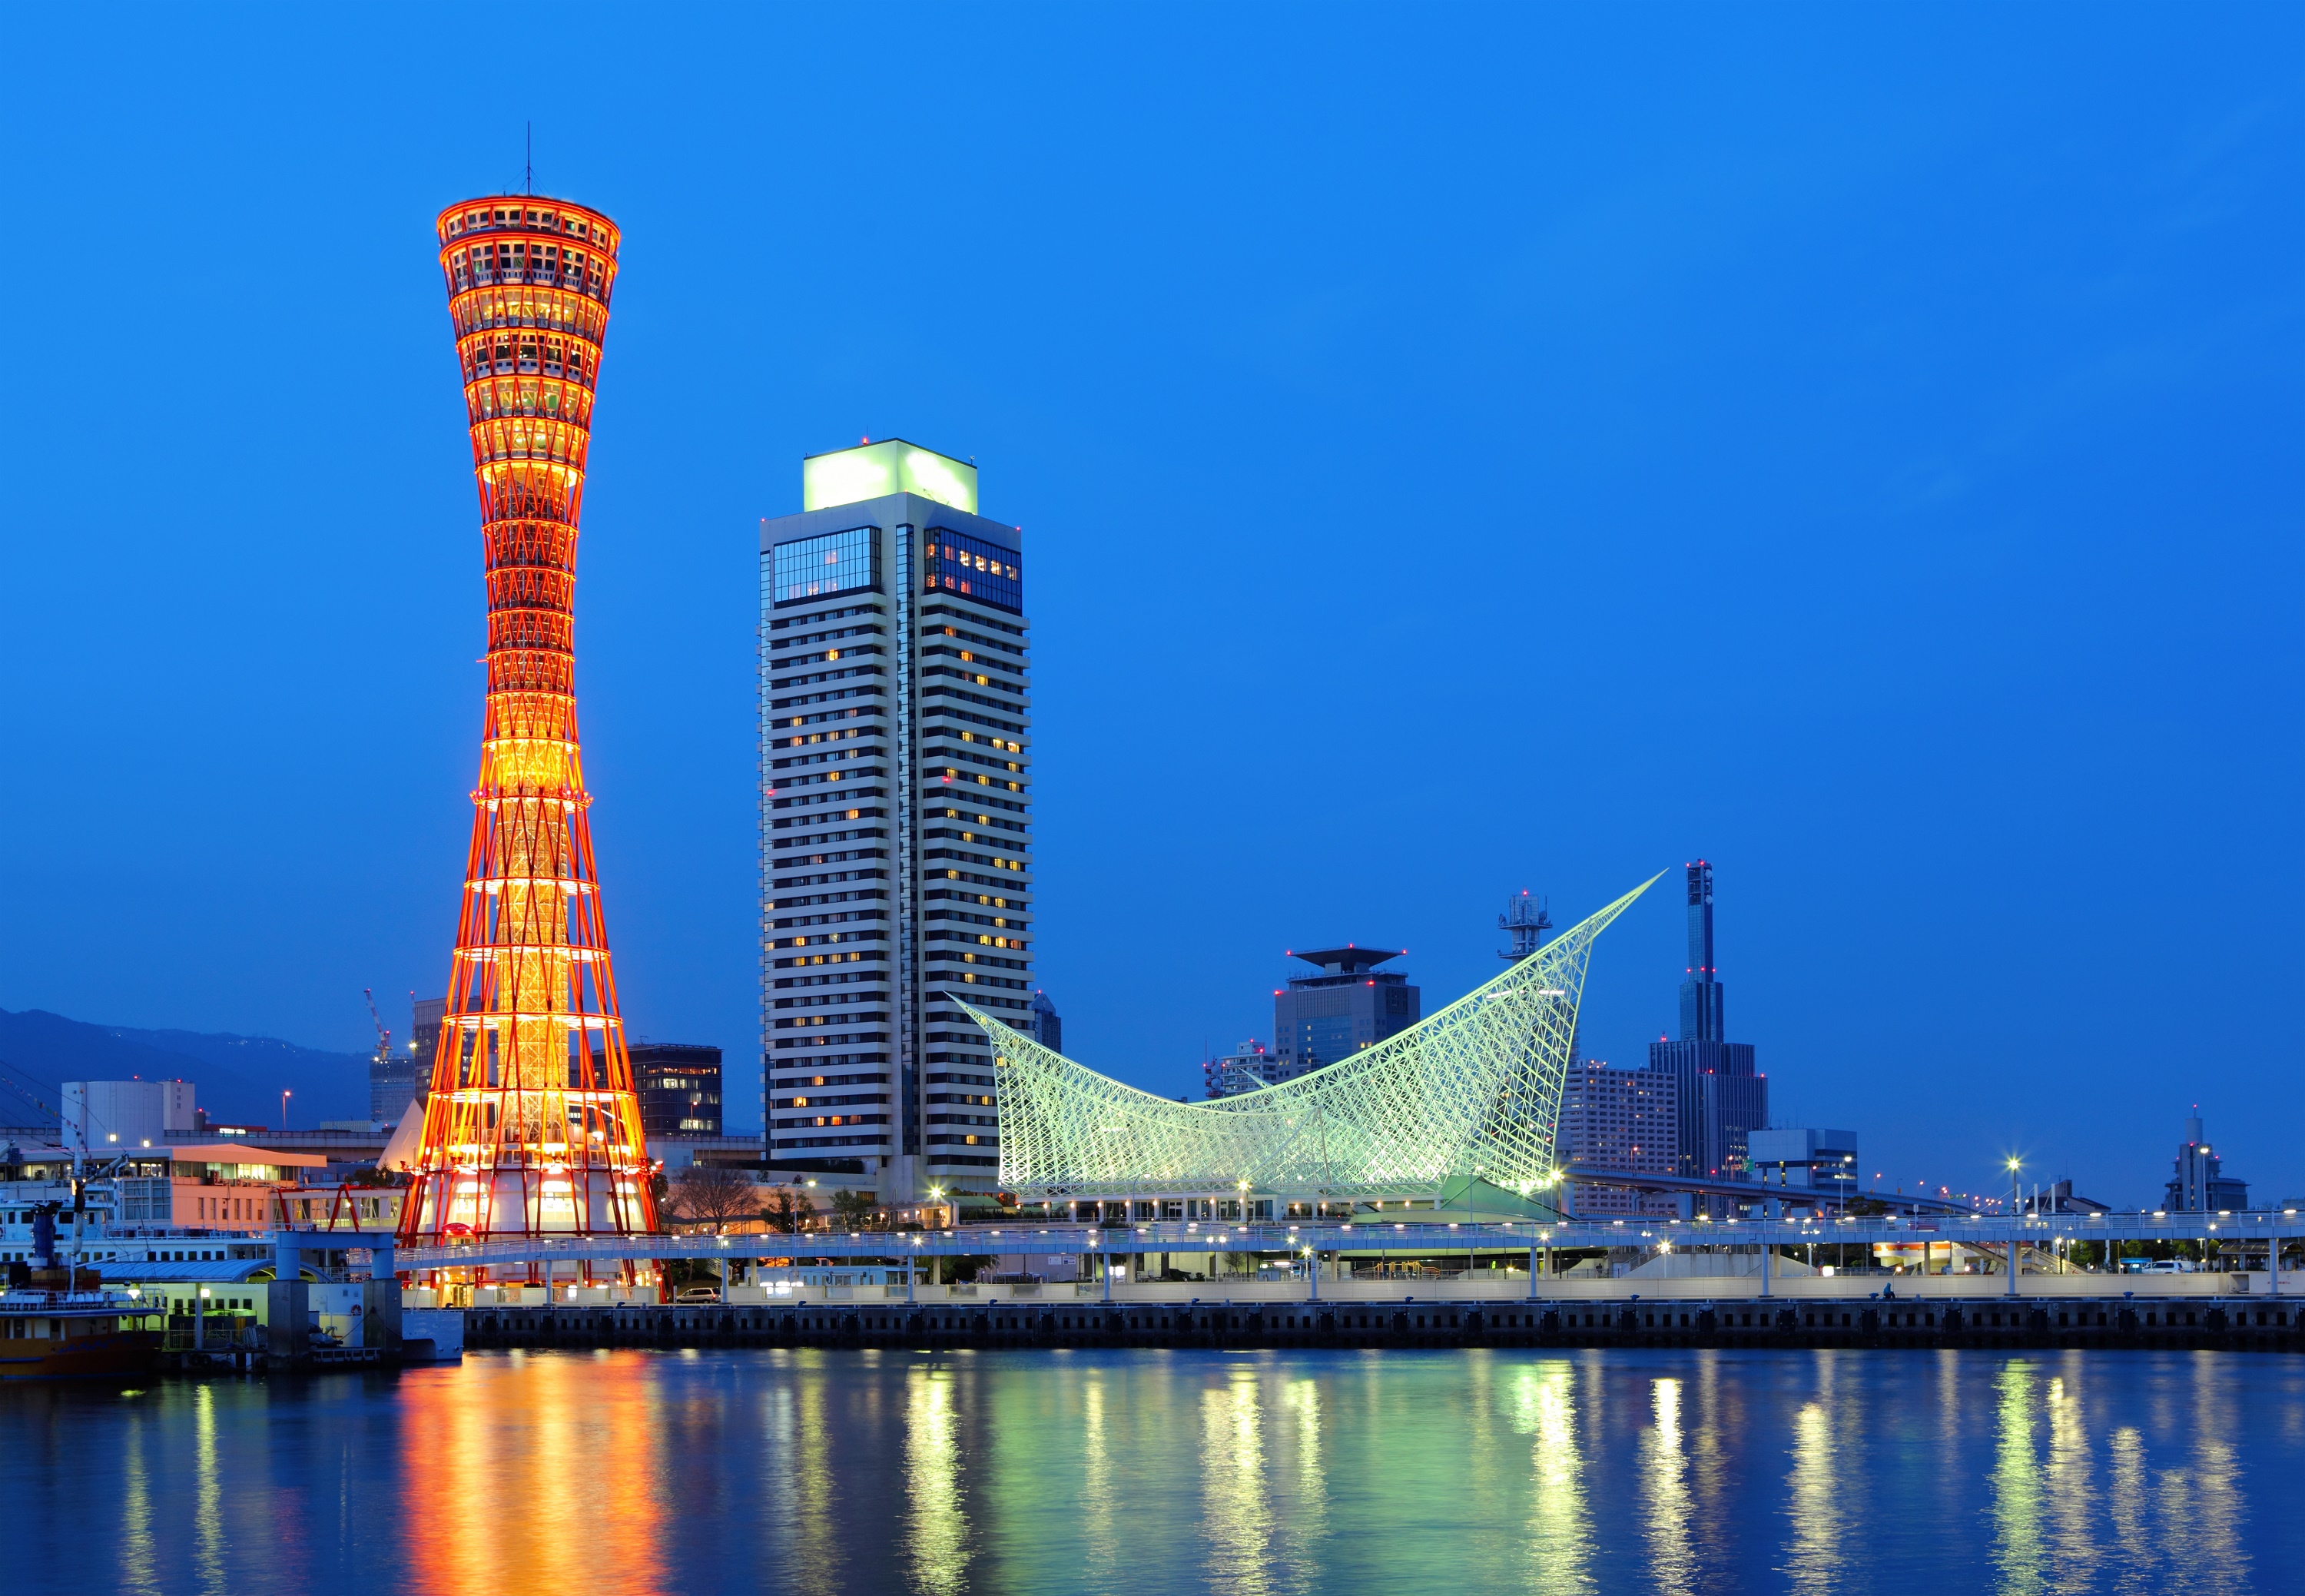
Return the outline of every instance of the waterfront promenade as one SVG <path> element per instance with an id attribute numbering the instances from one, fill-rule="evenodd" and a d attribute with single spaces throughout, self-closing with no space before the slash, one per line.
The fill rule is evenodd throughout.
<path id="1" fill-rule="evenodd" d="M 2244 1267 L 2305 1236 L 2293 1213 L 2229 1216 L 2147 1215 L 1945 1220 L 1875 1217 L 1812 1222 L 1306 1225 L 989 1226 L 947 1231 L 684 1238 L 676 1256 L 741 1263 L 774 1243 L 793 1263 L 750 1284 L 730 1284 L 722 1302 L 656 1305 L 600 1285 L 507 1284 L 474 1296 L 464 1335 L 468 1345 L 1283 1345 L 1705 1344 L 2172 1346 L 2297 1350 L 2301 1328 L 2290 1300 L 2305 1291 L 2305 1271 Z M 2233 1265 L 2189 1273 L 2119 1274 L 2072 1264 L 2073 1242 L 2201 1240 L 2233 1244 Z M 1046 1267 L 990 1280 L 936 1283 L 925 1260 L 991 1255 Z M 1920 1248 L 1944 1269 L 1813 1266 L 1790 1252 L 1875 1258 L 1874 1247 Z M 455 1252 L 504 1269 L 522 1250 L 500 1242 Z M 541 1265 L 583 1256 L 581 1242 L 527 1250 Z M 1180 1259 L 1202 1264 L 1197 1278 L 1170 1278 Z"/>
<path id="2" fill-rule="evenodd" d="M 1345 1285 L 1340 1271 L 1395 1262 L 1442 1268 L 1462 1258 L 1465 1276 L 1519 1274 L 1521 1295 L 1535 1279 L 1547 1290 L 1583 1284 L 1560 1267 L 1578 1257 L 1682 1257 L 1710 1261 L 1717 1275 L 1584 1277 L 1601 1290 L 1683 1286 L 1716 1295 L 1747 1283 L 1756 1295 L 1823 1284 L 1826 1276 L 1790 1276 L 1791 1255 L 1825 1249 L 1858 1249 L 1868 1259 L 1890 1247 L 1918 1267 L 1893 1277 L 1899 1292 L 1928 1290 L 1930 1281 L 1978 1278 L 1936 1272 L 1957 1255 L 1998 1260 L 2000 1287 L 2014 1295 L 2072 1278 L 2073 1244 L 2200 1242 L 2258 1268 L 2279 1248 L 2305 1262 L 2305 1216 L 2287 1210 L 2214 1215 L 2141 1213 L 2027 1217 L 1879 1216 L 1747 1221 L 1665 1220 L 1442 1223 L 1360 1219 L 1281 1224 L 1171 1223 L 1114 1226 L 1050 1222 L 906 1231 L 819 1231 L 627 1238 L 498 1239 L 463 1246 L 398 1248 L 394 1267 L 407 1271 L 586 1263 L 641 1255 L 659 1259 L 741 1260 L 779 1256 L 859 1264 L 1005 1257 L 1067 1261 L 1119 1289 L 1141 1289 L 1145 1258 L 1210 1259 L 1204 1276 L 1229 1271 L 1253 1280 L 1267 1263 L 1289 1267 L 1289 1281 L 1308 1294 Z M 2123 1276 L 2126 1288 L 2188 1293 L 2203 1276 Z M 2269 1295 L 2297 1291 L 2299 1269 L 2286 1267 L 2261 1284 Z M 1106 1264 L 1129 1265 L 1125 1286 Z M 2013 1249 L 2020 1268 L 2005 1269 Z"/>

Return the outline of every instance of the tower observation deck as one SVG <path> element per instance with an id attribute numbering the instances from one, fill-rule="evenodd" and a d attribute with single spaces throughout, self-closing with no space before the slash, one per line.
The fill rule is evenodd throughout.
<path id="1" fill-rule="evenodd" d="M 573 605 L 578 529 L 594 397 L 621 237 L 609 218 L 584 207 L 523 194 L 466 201 L 440 213 L 437 233 L 464 390 L 481 515 L 489 627 L 485 714 L 475 811 L 445 1015 L 432 1061 L 415 1188 L 403 1208 L 403 1238 L 642 1234 L 657 1230 L 642 1122 L 616 995 L 583 779 L 574 687 Z"/>

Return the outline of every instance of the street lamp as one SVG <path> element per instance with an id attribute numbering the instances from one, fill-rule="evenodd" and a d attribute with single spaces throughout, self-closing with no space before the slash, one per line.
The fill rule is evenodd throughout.
<path id="1" fill-rule="evenodd" d="M 2021 1189 L 2018 1177 L 2022 1162 L 2017 1156 L 2011 1156 L 2005 1162 L 2012 1182 L 2012 1220 L 2021 1209 Z M 2010 1272 L 2012 1291 L 2015 1291 L 2015 1281 L 2019 1267 L 2018 1242 L 2013 1229 L 2008 1250 L 2008 1266 Z"/>

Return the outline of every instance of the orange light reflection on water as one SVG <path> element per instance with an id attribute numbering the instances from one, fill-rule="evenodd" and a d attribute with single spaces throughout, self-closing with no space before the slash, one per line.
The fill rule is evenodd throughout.
<path id="1" fill-rule="evenodd" d="M 481 1589 L 519 1590 L 546 1582 L 593 1591 L 659 1591 L 668 1587 L 661 1553 L 671 1531 L 659 1495 L 648 1485 L 659 1473 L 663 1397 L 651 1360 L 641 1353 L 605 1353 L 589 1358 L 557 1356 L 472 1359 L 456 1370 L 404 1379 L 399 1395 L 411 1420 L 403 1429 L 410 1590 L 455 1596 Z"/>

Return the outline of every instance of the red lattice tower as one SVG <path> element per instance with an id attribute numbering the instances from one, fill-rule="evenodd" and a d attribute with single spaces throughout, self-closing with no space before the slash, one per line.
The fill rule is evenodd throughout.
<path id="1" fill-rule="evenodd" d="M 605 935 L 580 755 L 574 684 L 573 608 L 576 545 L 591 420 L 620 235 L 598 211 L 530 196 L 502 196 L 451 206 L 438 219 L 441 260 L 463 371 L 483 525 L 489 617 L 487 709 L 475 814 L 447 1004 L 433 1066 L 415 1186 L 404 1205 L 401 1236 L 413 1242 L 466 1237 L 650 1233 L 658 1229 L 646 1150 Z"/>

